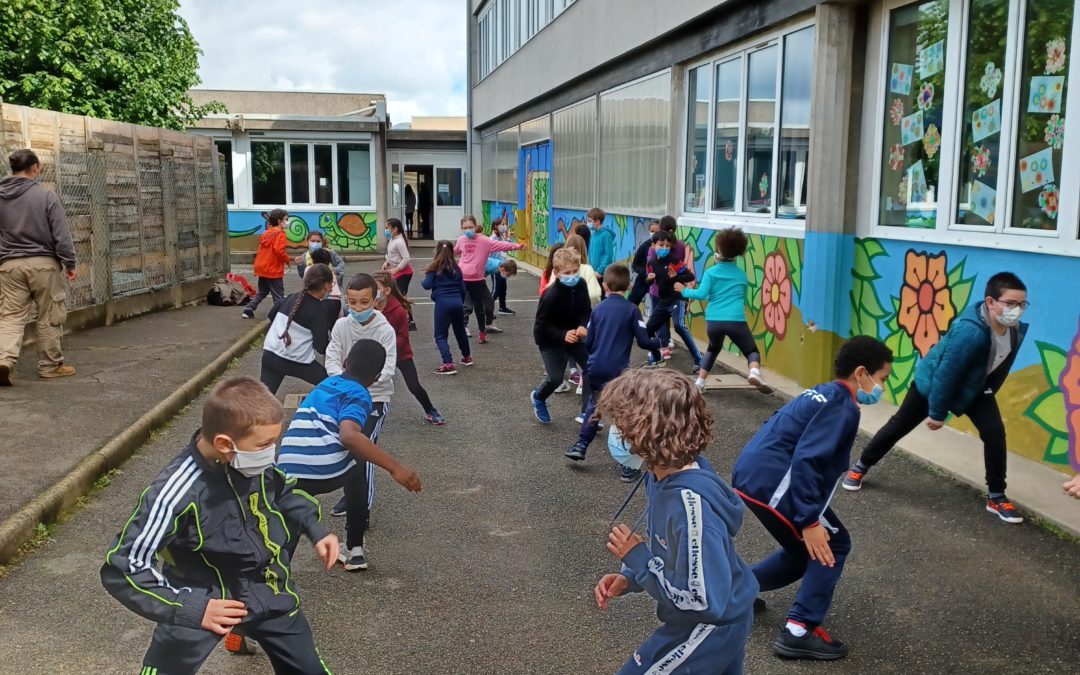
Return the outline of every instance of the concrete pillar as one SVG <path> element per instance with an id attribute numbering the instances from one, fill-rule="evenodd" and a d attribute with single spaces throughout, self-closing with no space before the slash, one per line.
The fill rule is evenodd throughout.
<path id="1" fill-rule="evenodd" d="M 848 2 L 825 2 L 816 7 L 814 75 L 811 109 L 808 198 L 801 306 L 804 321 L 812 327 L 807 336 L 800 383 L 809 385 L 830 377 L 834 353 L 850 330 L 851 261 L 853 256 L 858 170 L 858 150 L 861 123 L 860 114 L 864 69 L 867 18 L 864 6 Z"/>

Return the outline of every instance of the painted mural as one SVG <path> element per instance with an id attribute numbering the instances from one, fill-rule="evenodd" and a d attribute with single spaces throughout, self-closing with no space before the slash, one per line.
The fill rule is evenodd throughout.
<path id="1" fill-rule="evenodd" d="M 286 232 L 289 243 L 297 246 L 305 242 L 311 232 L 322 232 L 329 246 L 338 251 L 375 252 L 377 248 L 376 228 L 377 217 L 374 212 L 291 212 Z M 259 235 L 264 231 L 269 212 L 247 211 L 229 211 L 229 232 L 232 250 L 257 250 Z"/>

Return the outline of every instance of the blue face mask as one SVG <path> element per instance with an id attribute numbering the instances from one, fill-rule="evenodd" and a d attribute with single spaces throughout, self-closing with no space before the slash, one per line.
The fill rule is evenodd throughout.
<path id="1" fill-rule="evenodd" d="M 360 323 L 365 323 L 371 319 L 375 310 L 373 307 L 363 311 L 357 311 L 350 308 L 349 310 L 349 314 L 352 319 Z"/>
<path id="2" fill-rule="evenodd" d="M 656 248 L 656 254 L 657 258 L 662 259 L 666 258 L 670 253 L 671 248 Z"/>
<path id="3" fill-rule="evenodd" d="M 630 452 L 629 448 L 622 439 L 621 434 L 614 425 L 609 429 L 608 444 L 609 453 L 613 459 L 621 465 L 634 470 L 640 469 L 643 463 L 643 458 Z"/>
<path id="4" fill-rule="evenodd" d="M 595 230 L 594 231 L 598 229 L 598 225 L 596 222 L 592 221 L 587 221 L 587 225 L 588 229 L 593 230 Z"/>
<path id="5" fill-rule="evenodd" d="M 466 230 L 465 229 L 464 234 L 466 238 L 471 239 L 475 238 L 476 234 L 475 230 Z"/>
<path id="6" fill-rule="evenodd" d="M 574 274 L 572 275 L 559 275 L 559 281 L 564 285 L 570 287 L 576 286 L 579 282 L 581 278 L 579 274 Z"/>
<path id="7" fill-rule="evenodd" d="M 310 251 L 316 251 L 322 249 L 322 243 L 317 241 L 310 242 L 308 247 Z"/>
<path id="8" fill-rule="evenodd" d="M 881 399 L 883 395 L 883 389 L 882 385 L 875 382 L 871 376 L 871 381 L 874 382 L 874 386 L 870 394 L 859 388 L 856 391 L 856 399 L 859 404 L 869 405 L 877 404 Z"/>
<path id="9" fill-rule="evenodd" d="M 393 235 L 390 229 L 384 229 L 384 236 L 388 239 L 392 239 Z"/>

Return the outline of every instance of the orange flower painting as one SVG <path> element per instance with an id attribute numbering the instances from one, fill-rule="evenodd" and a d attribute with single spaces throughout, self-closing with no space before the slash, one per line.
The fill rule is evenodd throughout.
<path id="1" fill-rule="evenodd" d="M 906 254 L 904 281 L 901 291 L 897 322 L 911 338 L 921 357 L 925 356 L 947 330 L 956 314 L 948 283 L 947 262 L 945 252 L 935 256 L 910 250 Z"/>

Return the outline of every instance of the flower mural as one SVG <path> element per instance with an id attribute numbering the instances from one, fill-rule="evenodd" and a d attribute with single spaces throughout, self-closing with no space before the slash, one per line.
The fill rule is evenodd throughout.
<path id="1" fill-rule="evenodd" d="M 791 313 L 792 303 L 792 289 L 791 280 L 788 276 L 788 267 L 783 255 L 778 251 L 768 255 L 765 260 L 764 271 L 764 279 L 762 285 L 762 304 L 765 323 L 767 330 L 781 340 L 786 334 L 788 317 Z"/>
<path id="2" fill-rule="evenodd" d="M 911 337 L 920 355 L 925 356 L 948 328 L 956 314 L 952 301 L 948 281 L 946 257 L 944 253 L 934 256 L 909 250 L 905 262 L 905 275 L 901 290 L 898 323 Z"/>
<path id="3" fill-rule="evenodd" d="M 1070 350 L 1066 356 L 1066 367 L 1062 370 L 1058 383 L 1064 399 L 1068 432 L 1068 457 L 1073 469 L 1080 472 L 1080 320 L 1078 320 L 1078 328 Z"/>
<path id="4" fill-rule="evenodd" d="M 1075 470 L 1080 471 L 1080 401 L 1080 324 L 1068 352 L 1052 344 L 1036 341 L 1043 374 L 1042 385 L 1046 388 L 1032 402 L 1024 414 L 1050 435 L 1042 457 L 1043 461 L 1054 464 L 1071 464 Z"/>

